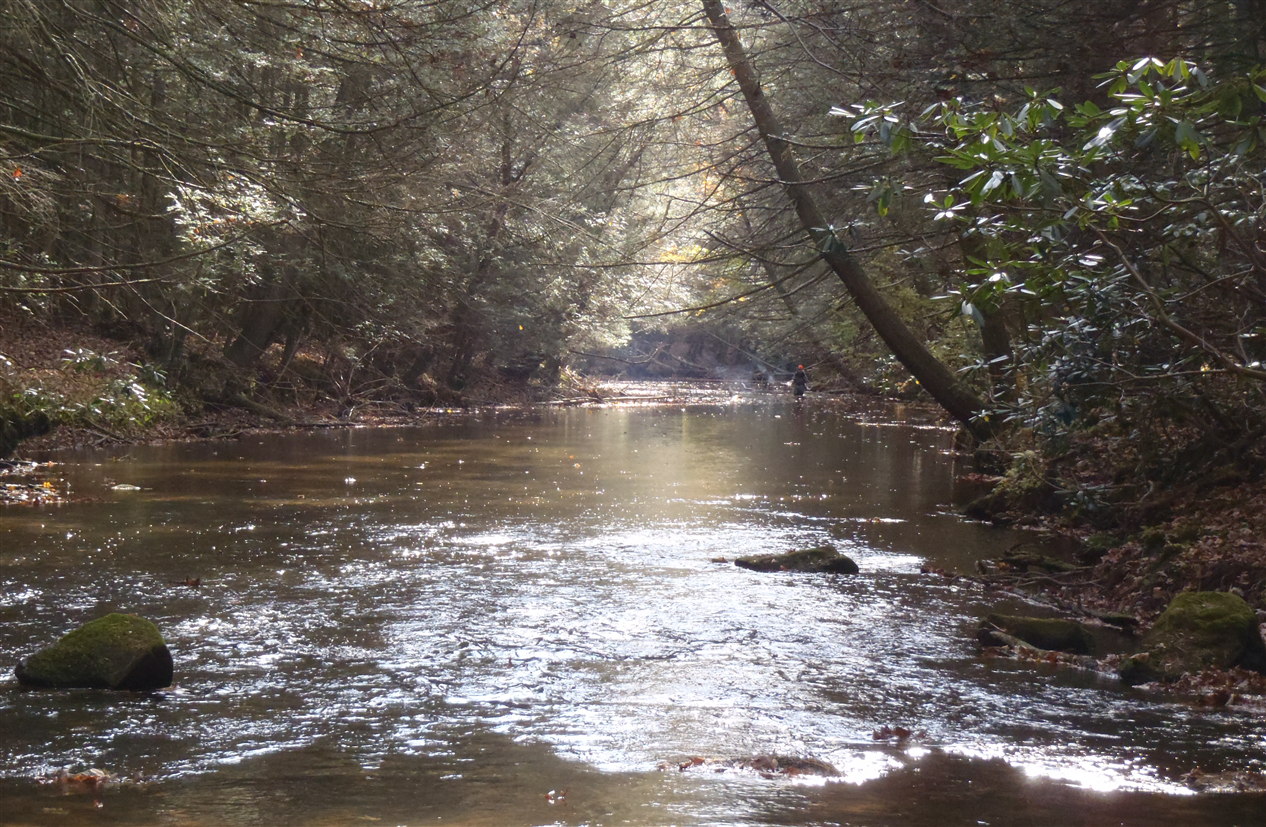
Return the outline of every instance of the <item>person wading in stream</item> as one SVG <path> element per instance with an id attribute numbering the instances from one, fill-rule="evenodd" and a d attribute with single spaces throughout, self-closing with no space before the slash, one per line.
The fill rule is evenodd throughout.
<path id="1" fill-rule="evenodd" d="M 799 365 L 793 377 L 792 384 L 794 396 L 799 399 L 804 395 L 807 389 L 808 381 L 808 377 L 803 364 Z"/>

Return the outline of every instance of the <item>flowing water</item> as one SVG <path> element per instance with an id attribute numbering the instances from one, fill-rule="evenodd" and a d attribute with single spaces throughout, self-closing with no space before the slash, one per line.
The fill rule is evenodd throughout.
<path id="1" fill-rule="evenodd" d="M 57 470 L 82 502 L 0 512 L 0 663 L 4 669 L 76 625 L 110 611 L 136 612 L 157 622 L 175 656 L 176 686 L 154 695 L 19 690 L 10 677 L 0 684 L 0 823 L 160 825 L 902 824 L 1266 824 L 1263 796 L 1186 794 L 1183 773 L 1266 769 L 1266 722 L 1235 710 L 1212 711 L 1134 690 L 1088 673 L 981 658 L 972 635 L 980 616 L 1006 603 L 967 582 L 920 573 L 921 565 L 960 570 L 1032 537 L 965 521 L 954 515 L 956 463 L 946 429 L 839 414 L 813 401 L 737 397 L 727 404 L 579 409 L 470 416 L 410 429 L 360 429 L 70 455 Z M 861 564 L 858 576 L 756 574 L 719 559 L 831 543 Z M 759 754 L 810 756 L 836 765 L 840 779 L 769 778 L 719 762 Z M 100 767 L 118 778 L 95 794 L 38 779 Z M 909 727 L 918 736 L 900 743 L 872 737 L 883 726 Z"/>

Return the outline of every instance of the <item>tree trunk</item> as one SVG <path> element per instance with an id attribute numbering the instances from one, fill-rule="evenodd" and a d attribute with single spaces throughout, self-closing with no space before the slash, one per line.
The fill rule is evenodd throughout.
<path id="1" fill-rule="evenodd" d="M 283 297 L 283 287 L 269 265 L 261 265 L 261 282 L 246 299 L 241 310 L 241 318 L 238 336 L 225 348 L 225 357 L 240 368 L 248 368 L 255 365 L 275 339 L 284 317 L 285 301 Z"/>
<path id="2" fill-rule="evenodd" d="M 1000 300 L 996 302 L 976 303 L 981 316 L 979 328 L 983 354 L 991 384 L 990 392 L 993 399 L 1003 402 L 1013 402 L 1015 397 L 1015 360 L 1005 304 Z M 961 234 L 958 239 L 965 271 L 970 260 L 984 261 L 988 259 L 988 251 L 978 236 Z"/>
<path id="3" fill-rule="evenodd" d="M 894 355 L 939 404 L 978 438 L 985 439 L 995 431 L 995 427 L 985 416 L 984 403 L 959 383 L 952 373 L 925 346 L 898 315 L 829 226 L 805 182 L 782 125 L 761 88 L 754 69 L 719 0 L 703 0 L 703 7 L 715 36 L 736 79 L 777 174 L 784 187 L 802 226 L 825 260 L 845 286 L 856 304 Z"/>

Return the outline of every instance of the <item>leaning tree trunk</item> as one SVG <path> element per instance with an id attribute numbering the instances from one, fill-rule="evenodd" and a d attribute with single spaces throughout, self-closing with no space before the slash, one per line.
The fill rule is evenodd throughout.
<path id="1" fill-rule="evenodd" d="M 703 0 L 703 7 L 715 36 L 736 79 L 776 172 L 786 191 L 802 226 L 825 260 L 845 286 L 856 304 L 894 355 L 939 404 L 978 438 L 985 439 L 995 431 L 995 426 L 988 420 L 984 403 L 957 380 L 951 371 L 932 354 L 889 304 L 856 260 L 830 228 L 805 182 L 782 125 L 762 90 L 754 68 L 745 51 L 719 0 Z"/>

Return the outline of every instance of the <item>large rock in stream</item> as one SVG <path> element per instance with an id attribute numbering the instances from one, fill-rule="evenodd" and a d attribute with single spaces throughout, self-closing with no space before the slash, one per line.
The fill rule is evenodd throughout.
<path id="1" fill-rule="evenodd" d="M 1123 682 L 1133 685 L 1155 681 L 1173 681 L 1185 674 L 1211 668 L 1218 669 L 1241 667 L 1266 674 L 1266 648 L 1253 610 L 1240 596 L 1223 592 L 1189 592 L 1176 596 L 1141 641 L 1142 653 L 1123 662 L 1120 672 Z"/>
<path id="2" fill-rule="evenodd" d="M 129 614 L 114 613 L 89 622 L 65 635 L 61 640 L 29 657 L 16 668 L 15 675 L 20 683 L 27 686 L 53 688 L 102 688 L 118 690 L 146 691 L 171 686 L 173 676 L 173 660 L 162 636 L 153 622 Z"/>
<path id="3" fill-rule="evenodd" d="M 854 574 L 859 572 L 858 564 L 829 545 L 794 551 L 781 554 L 760 555 L 737 558 L 734 565 L 754 571 L 767 572 L 796 572 Z"/>

